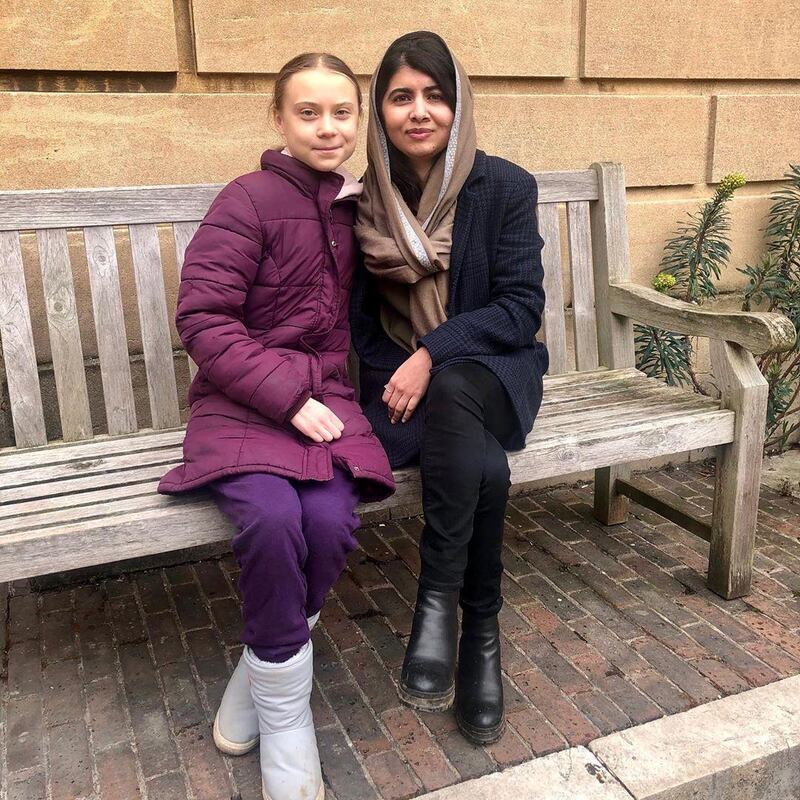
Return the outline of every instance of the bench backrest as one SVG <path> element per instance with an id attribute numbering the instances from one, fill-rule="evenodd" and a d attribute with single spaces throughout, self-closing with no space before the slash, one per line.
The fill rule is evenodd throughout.
<path id="1" fill-rule="evenodd" d="M 48 441 L 32 325 L 44 325 L 46 320 L 32 319 L 20 235 L 35 234 L 60 418 L 59 438 L 70 442 L 95 436 L 91 414 L 68 233 L 77 230 L 83 234 L 107 426 L 101 433 L 128 434 L 138 430 L 119 271 L 115 229 L 128 228 L 152 428 L 165 429 L 181 426 L 175 366 L 173 309 L 168 310 L 158 228 L 169 226 L 179 270 L 188 244 L 220 185 L 0 192 L 0 341 L 17 448 L 45 445 Z M 624 180 L 620 164 L 596 164 L 589 170 L 538 173 L 540 231 L 546 243 L 543 255 L 547 301 L 542 334 L 551 355 L 550 374 L 594 369 L 600 364 L 617 367 L 633 364 L 632 337 L 628 323 L 604 311 L 607 283 L 627 279 L 629 272 Z M 568 357 L 568 333 L 574 342 L 574 364 Z M 565 297 L 571 309 L 572 325 L 568 331 Z M 190 375 L 197 369 L 189 362 Z"/>

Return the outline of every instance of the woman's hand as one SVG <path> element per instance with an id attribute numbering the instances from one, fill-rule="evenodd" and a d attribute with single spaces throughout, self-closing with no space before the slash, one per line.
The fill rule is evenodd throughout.
<path id="1" fill-rule="evenodd" d="M 316 442 L 331 441 L 341 437 L 344 425 L 338 417 L 326 406 L 313 398 L 309 398 L 296 414 L 290 420 L 291 424 L 301 432 Z"/>
<path id="2" fill-rule="evenodd" d="M 393 424 L 399 421 L 406 422 L 413 414 L 421 399 L 425 395 L 431 378 L 430 373 L 432 363 L 430 355 L 425 347 L 421 347 L 410 356 L 395 372 L 386 387 L 382 398 L 383 402 L 387 404 L 390 418 Z"/>

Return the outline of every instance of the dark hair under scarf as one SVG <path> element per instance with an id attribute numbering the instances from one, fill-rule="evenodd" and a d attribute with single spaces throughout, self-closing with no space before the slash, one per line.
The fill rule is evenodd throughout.
<path id="1" fill-rule="evenodd" d="M 404 48 L 391 46 L 373 78 L 370 89 L 370 113 L 367 136 L 368 167 L 364 177 L 364 189 L 359 202 L 355 231 L 362 249 L 365 267 L 377 277 L 381 298 L 381 323 L 390 338 L 409 352 L 414 352 L 419 339 L 447 320 L 445 309 L 449 290 L 449 265 L 452 246 L 452 232 L 459 194 L 473 168 L 476 152 L 476 134 L 473 113 L 473 96 L 469 79 L 463 67 L 439 37 L 431 33 L 419 32 L 400 38 Z M 437 157 L 414 206 L 409 203 L 399 184 L 380 110 L 382 97 L 377 88 L 389 53 L 402 54 L 409 41 L 439 42 L 445 49 L 453 75 L 453 119 L 446 147 Z M 408 161 L 398 153 L 400 164 Z M 397 70 L 390 70 L 390 80 Z"/>
<path id="2" fill-rule="evenodd" d="M 452 57 L 444 40 L 435 33 L 427 31 L 417 31 L 400 36 L 387 49 L 375 78 L 375 95 L 378 101 L 378 113 L 381 123 L 385 127 L 381 102 L 386 93 L 390 80 L 400 68 L 409 67 L 430 76 L 438 86 L 445 102 L 454 113 L 456 109 L 456 75 Z M 392 179 L 411 210 L 417 210 L 422 193 L 417 177 L 406 157 L 388 142 Z"/>

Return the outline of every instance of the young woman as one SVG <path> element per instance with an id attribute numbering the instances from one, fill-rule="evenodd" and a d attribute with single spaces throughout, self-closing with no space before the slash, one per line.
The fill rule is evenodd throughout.
<path id="1" fill-rule="evenodd" d="M 509 483 L 506 449 L 521 449 L 538 411 L 548 359 L 544 346 L 535 342 L 544 305 L 540 239 L 536 219 L 537 185 L 524 169 L 476 149 L 471 86 L 463 69 L 440 37 L 426 31 L 403 35 L 388 48 L 371 85 L 367 172 L 356 227 L 367 269 L 358 273 L 351 302 L 352 337 L 361 362 L 361 403 L 395 468 L 420 458 L 425 525 L 421 541 L 421 574 L 412 630 L 401 675 L 400 698 L 420 710 L 446 708 L 455 700 L 458 725 L 468 739 L 482 744 L 498 739 L 504 730 L 498 616 L 501 607 L 502 533 Z M 459 601 L 464 612 L 460 642 L 456 612 Z"/>
<path id="2" fill-rule="evenodd" d="M 267 150 L 261 158 L 261 170 L 237 178 L 219 193 L 185 253 L 176 320 L 182 342 L 200 369 L 188 393 L 191 410 L 184 445 L 184 462 L 161 479 L 160 491 L 174 494 L 205 485 L 237 531 L 231 544 L 241 572 L 245 650 L 228 685 L 214 723 L 214 741 L 228 754 L 248 753 L 259 741 L 264 796 L 271 800 L 322 799 L 324 792 L 310 706 L 313 660 L 310 632 L 326 595 L 344 567 L 347 553 L 356 547 L 357 501 L 388 496 L 395 486 L 386 455 L 356 401 L 345 371 L 350 339 L 347 312 L 350 286 L 359 254 L 353 230 L 359 185 L 342 167 L 355 148 L 361 100 L 357 81 L 349 68 L 335 56 L 314 53 L 298 56 L 283 67 L 275 83 L 273 117 L 286 145 L 283 151 Z"/>

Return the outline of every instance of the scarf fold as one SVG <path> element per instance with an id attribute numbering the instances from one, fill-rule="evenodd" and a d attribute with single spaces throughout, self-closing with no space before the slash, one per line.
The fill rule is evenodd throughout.
<path id="1" fill-rule="evenodd" d="M 364 178 L 364 188 L 359 203 L 355 230 L 364 254 L 365 266 L 378 280 L 381 303 L 381 323 L 388 336 L 407 351 L 413 353 L 420 338 L 436 328 L 447 319 L 445 308 L 447 303 L 452 232 L 458 196 L 472 169 L 476 151 L 472 87 L 460 62 L 451 53 L 456 75 L 456 108 L 447 147 L 436 160 L 424 187 L 417 213 L 413 213 L 392 181 L 387 138 L 379 119 L 375 85 L 380 65 L 374 74 L 370 89 L 370 110 L 367 145 L 368 166 Z"/>

